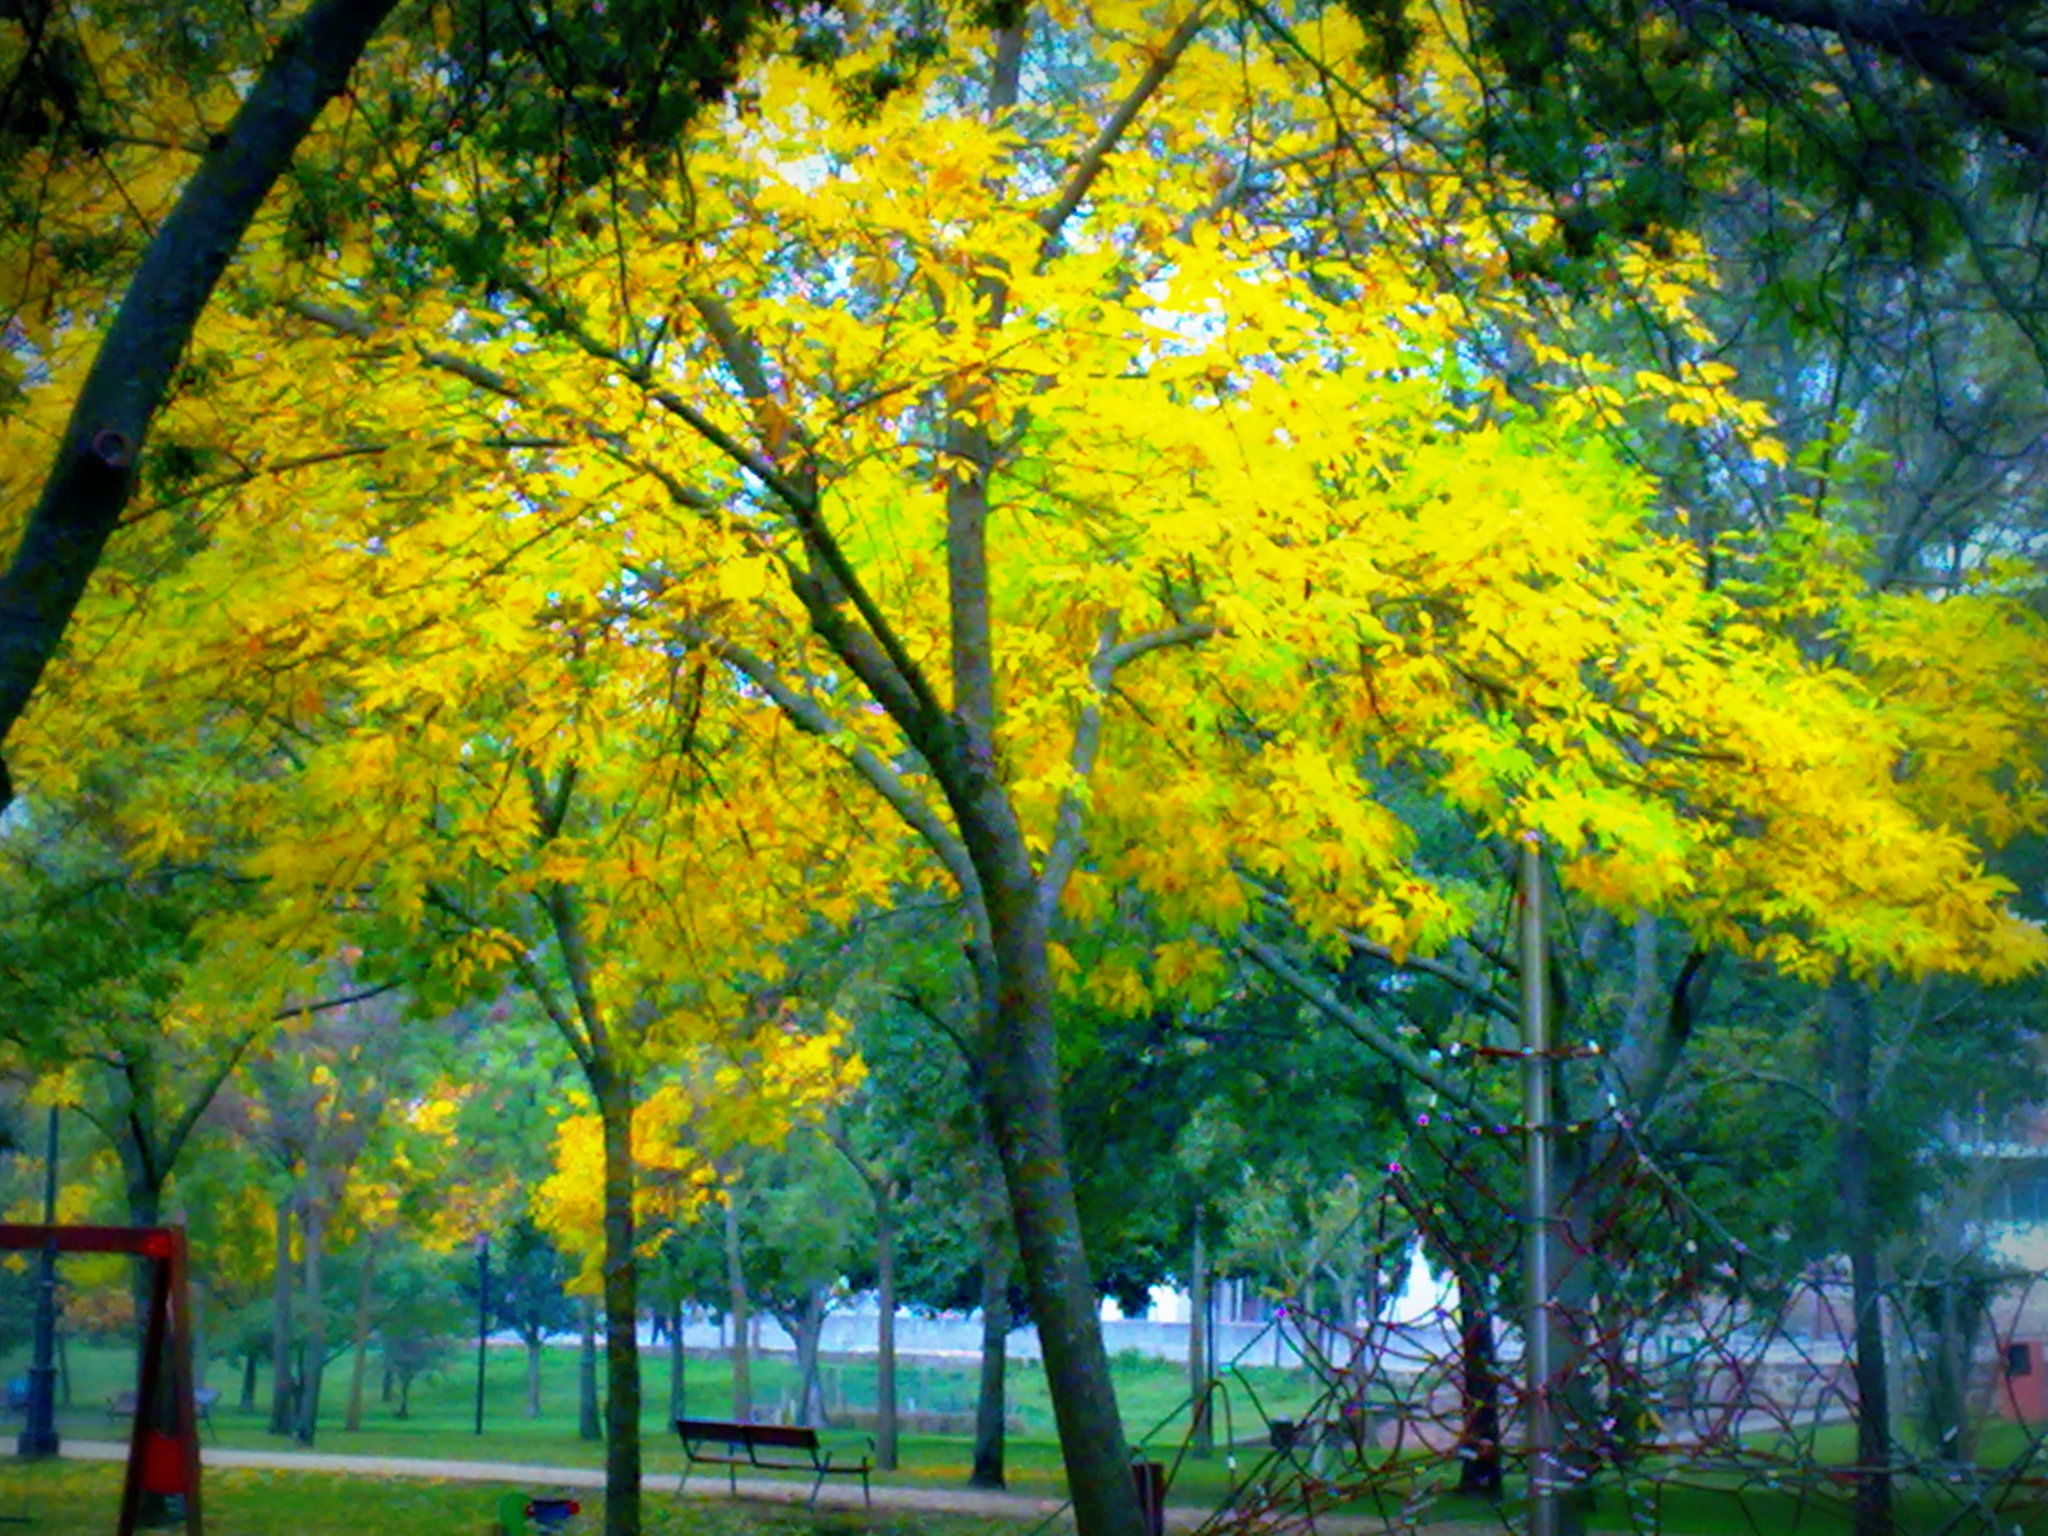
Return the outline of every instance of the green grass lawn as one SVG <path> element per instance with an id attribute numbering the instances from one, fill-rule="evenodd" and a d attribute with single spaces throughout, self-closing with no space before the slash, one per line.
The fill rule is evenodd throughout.
<path id="1" fill-rule="evenodd" d="M 408 1418 L 380 1400 L 373 1362 L 361 1430 L 342 1429 L 348 1386 L 347 1361 L 328 1370 L 317 1450 L 340 1453 L 599 1467 L 603 1448 L 577 1438 L 576 1352 L 556 1347 L 543 1353 L 541 1417 L 528 1415 L 524 1351 L 492 1347 L 485 1366 L 485 1433 L 476 1435 L 474 1355 L 414 1384 Z M 1186 1432 L 1186 1377 L 1177 1365 L 1126 1355 L 1116 1362 L 1119 1395 L 1132 1436 L 1156 1457 L 1170 1458 Z M 1012 1483 L 1022 1491 L 1051 1494 L 1062 1486 L 1043 1371 L 1034 1364 L 1014 1361 L 1010 1374 L 1013 1431 L 1007 1448 Z M 108 1418 L 104 1405 L 112 1393 L 132 1385 L 132 1355 L 79 1345 L 70 1349 L 71 1405 L 60 1412 L 59 1433 L 76 1438 L 114 1439 L 127 1433 L 125 1422 Z M 1266 1417 L 1297 1415 L 1314 1398 L 1314 1385 L 1304 1374 L 1263 1367 L 1232 1384 L 1223 1411 L 1240 1439 L 1264 1441 Z M 899 1401 L 905 1409 L 970 1415 L 978 1371 L 973 1362 L 905 1362 L 899 1369 Z M 267 1433 L 266 1382 L 252 1411 L 240 1408 L 240 1372 L 216 1360 L 201 1375 L 219 1393 L 208 1443 L 251 1448 L 277 1448 L 285 1443 Z M 643 1427 L 651 1470 L 681 1466 L 669 1422 L 669 1364 L 664 1350 L 644 1354 Z M 972 1454 L 967 1435 L 910 1435 L 905 1442 L 905 1480 L 945 1485 L 964 1482 Z M 702 1417 L 726 1418 L 733 1408 L 729 1367 L 722 1357 L 692 1354 L 685 1366 L 684 1410 Z M 757 1415 L 770 1416 L 797 1395 L 792 1362 L 771 1355 L 753 1361 L 753 1397 Z M 845 1359 L 825 1366 L 827 1402 L 858 1407 L 874 1402 L 873 1360 Z M 0 1371 L 10 1375 L 23 1365 L 12 1358 L 0 1360 Z M 1213 1484 L 1219 1498 L 1225 1485 L 1219 1461 Z"/>
<path id="2" fill-rule="evenodd" d="M 317 1450 L 338 1453 L 589 1467 L 602 1465 L 602 1447 L 578 1439 L 575 1418 L 575 1354 L 567 1348 L 545 1352 L 541 1417 L 527 1416 L 523 1351 L 492 1349 L 486 1364 L 485 1433 L 474 1433 L 474 1356 L 414 1385 L 411 1416 L 400 1420 L 371 1385 L 361 1431 L 340 1428 L 348 1381 L 346 1363 L 330 1372 Z M 1601 1530 L 1670 1532 L 1675 1536 L 1831 1536 L 1848 1530 L 1846 1486 L 1809 1471 L 1795 1484 L 1750 1470 L 1686 1474 L 1649 1464 L 1627 1479 L 1608 1478 L 1592 1523 Z M 485 1529 L 494 1496 L 482 1487 L 381 1483 L 347 1500 L 355 1524 L 324 1525 L 291 1511 L 294 1500 L 310 1509 L 337 1498 L 329 1479 L 210 1472 L 206 1487 L 218 1503 L 210 1531 L 350 1531 L 356 1536 Z M 1265 1420 L 1297 1414 L 1315 1395 L 1308 1377 L 1267 1367 L 1232 1378 L 1223 1407 L 1240 1443 L 1236 1456 L 1178 1463 L 1169 1499 L 1178 1506 L 1218 1509 L 1261 1474 L 1267 1460 Z M 1901 1536 L 2048 1536 L 2048 1483 L 2001 1496 L 1990 1519 L 1940 1476 L 1904 1476 L 1898 1484 Z M 1178 1366 L 1126 1356 L 1116 1360 L 1119 1393 L 1132 1431 L 1155 1458 L 1173 1462 L 1185 1429 L 1185 1383 Z M 1340 1506 L 1344 1512 L 1499 1524 L 1499 1512 L 1446 1493 L 1456 1471 L 1440 1459 L 1389 1465 L 1374 1496 Z M 1063 1481 L 1041 1370 L 1018 1363 L 1011 1375 L 1013 1408 L 1022 1425 L 1007 1441 L 1009 1483 L 1015 1492 L 1058 1497 Z M 59 1423 L 68 1438 L 119 1439 L 127 1427 L 104 1412 L 106 1398 L 132 1380 L 132 1355 L 80 1346 L 71 1349 L 71 1406 Z M 902 1368 L 900 1390 L 905 1407 L 965 1414 L 972 1406 L 974 1363 L 918 1361 Z M 957 1487 L 965 1484 L 972 1446 L 965 1435 L 915 1434 L 904 1438 L 902 1483 Z M 264 1412 L 239 1407 L 239 1375 L 217 1360 L 204 1374 L 222 1394 L 207 1443 L 248 1448 L 290 1448 L 266 1432 Z M 668 1428 L 668 1362 L 664 1351 L 646 1355 L 645 1457 L 649 1477 L 664 1481 L 681 1469 L 681 1457 Z M 75 1481 L 84 1499 L 112 1469 L 34 1467 L 0 1459 L 0 1517 L 21 1480 L 54 1504 Z M 694 1355 L 687 1361 L 685 1406 L 699 1416 L 725 1417 L 732 1406 L 724 1359 Z M 872 1400 L 872 1361 L 840 1360 L 827 1367 L 827 1399 L 855 1405 Z M 790 1362 L 769 1356 L 755 1361 L 755 1404 L 766 1413 L 795 1395 Z M 1979 1451 L 1983 1465 L 2004 1465 L 2025 1454 L 2032 1441 L 2015 1425 L 1989 1430 Z M 1853 1451 L 1846 1429 L 1829 1428 L 1813 1447 L 1822 1463 L 1847 1464 Z M 718 1531 L 715 1525 L 676 1524 L 697 1518 L 695 1500 L 676 1510 L 664 1506 L 651 1532 Z M 858 1444 L 858 1433 L 828 1430 L 827 1440 Z M 52 1531 L 97 1529 L 98 1522 L 46 1525 Z M 751 1505 L 749 1531 L 772 1512 Z M 483 1511 L 467 1526 L 456 1511 Z"/>
<path id="3" fill-rule="evenodd" d="M 207 1527 L 212 1536 L 489 1536 L 509 1486 L 404 1479 L 372 1480 L 323 1474 L 215 1470 L 205 1480 Z M 1671 1536 L 1832 1536 L 1849 1531 L 1845 1498 L 1838 1492 L 1820 1495 L 1756 1487 L 1666 1488 L 1633 1499 L 1610 1494 L 1591 1516 L 1595 1531 L 1667 1533 Z M 648 1498 L 643 1505 L 647 1536 L 1019 1536 L 1016 1523 L 878 1511 L 827 1510 L 811 1515 L 798 1506 Z M 0 1518 L 25 1519 L 24 1536 L 67 1536 L 111 1529 L 120 1498 L 120 1468 L 109 1464 L 22 1463 L 0 1458 Z M 1903 1496 L 1899 1506 L 1901 1536 L 2036 1536 L 2048 1531 L 2048 1502 L 2015 1503 L 1988 1521 L 1922 1490 Z M 1501 1526 L 1500 1512 L 1446 1498 L 1428 1508 L 1428 1524 L 1454 1522 Z M 573 1492 L 585 1509 L 568 1536 L 589 1536 L 598 1529 L 599 1497 L 587 1491 Z M 1394 1516 L 1399 1503 L 1391 1500 L 1377 1512 Z M 546 1490 L 519 1485 L 521 1496 Z"/>
<path id="4" fill-rule="evenodd" d="M 204 1513 L 208 1536 L 496 1536 L 498 1511 L 508 1489 L 496 1485 L 408 1480 L 373 1481 L 332 1475 L 216 1470 L 206 1476 Z M 883 1536 L 1017 1536 L 1014 1524 L 921 1515 L 912 1520 L 879 1510 L 869 1516 L 823 1511 L 813 1517 L 800 1507 L 648 1498 L 642 1512 L 648 1536 Z M 0 1516 L 27 1520 L 22 1536 L 79 1536 L 113 1529 L 120 1499 L 120 1469 L 111 1465 L 0 1462 Z M 578 1491 L 582 1512 L 568 1529 L 568 1536 L 588 1536 L 601 1529 L 601 1499 Z"/>

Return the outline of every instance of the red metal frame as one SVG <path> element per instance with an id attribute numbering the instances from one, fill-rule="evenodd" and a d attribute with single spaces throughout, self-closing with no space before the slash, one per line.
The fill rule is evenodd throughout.
<path id="1" fill-rule="evenodd" d="M 133 1536 L 144 1491 L 184 1495 L 186 1536 L 203 1536 L 200 1485 L 200 1461 L 190 1353 L 187 1244 L 181 1227 L 48 1226 L 0 1223 L 0 1251 L 40 1251 L 126 1254 L 151 1260 L 148 1315 L 136 1390 L 136 1404 L 117 1536 Z M 169 1423 L 158 1416 L 167 1411 Z"/>

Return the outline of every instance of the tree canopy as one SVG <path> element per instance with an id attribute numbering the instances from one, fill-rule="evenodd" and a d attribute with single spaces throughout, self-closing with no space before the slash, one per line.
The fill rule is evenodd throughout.
<path id="1" fill-rule="evenodd" d="M 1424 960 L 1472 937 L 1491 898 L 1483 864 L 1431 844 L 1446 820 L 1480 848 L 1536 833 L 1575 900 L 1815 985 L 2027 974 L 2048 946 L 1989 853 L 2041 822 L 2044 634 L 2028 565 L 1993 537 L 1953 546 L 1939 588 L 1870 581 L 1877 545 L 1717 351 L 1714 230 L 1688 199 L 1773 153 L 1748 95 L 1719 110 L 1725 53 L 1758 27 L 1756 93 L 1876 49 L 1887 88 L 1941 92 L 1972 132 L 2025 133 L 2025 80 L 1967 24 L 1899 9 L 1882 40 L 1845 13 L 1732 2 L 1680 20 L 1643 6 L 967 6 L 930 15 L 645 6 L 428 8 L 383 32 L 324 115 L 310 96 L 235 218 L 156 385 L 125 356 L 115 297 L 145 227 L 131 294 L 204 186 L 173 157 L 234 110 L 232 63 L 270 79 L 296 47 L 230 28 L 196 94 L 115 78 L 125 110 L 176 124 L 108 139 L 50 83 L 56 44 L 21 44 L 19 122 L 46 176 L 79 192 L 58 222 L 13 231 L 27 277 L 8 336 L 0 495 L 32 546 L 118 432 L 124 460 L 24 622 L 10 723 L 95 564 L 69 643 L 9 747 L 17 777 L 54 803 L 122 763 L 121 836 L 147 861 L 209 856 L 261 894 L 216 942 L 315 968 L 352 945 L 439 1007 L 516 988 L 555 1025 L 598 1114 L 566 1123 L 541 1219 L 565 1245 L 601 1211 L 617 1423 L 638 1423 L 631 1254 L 651 1197 L 701 1195 L 717 1152 L 833 1095 L 838 1024 L 800 1028 L 799 941 L 922 890 L 947 903 L 975 998 L 959 1040 L 1002 1160 L 1083 1529 L 1118 1536 L 1136 1526 L 1061 1113 L 1063 1020 L 1214 1001 L 1241 936 L 1283 918 L 1309 947 Z M 1777 487 L 1767 517 L 1724 516 L 1742 469 Z M 105 369 L 143 380 L 115 428 L 96 424 Z M 116 50 L 120 11 L 63 44 Z M 753 1072 L 736 1130 L 717 1074 Z M 637 1488 L 637 1456 L 615 1424 L 614 1480 Z"/>

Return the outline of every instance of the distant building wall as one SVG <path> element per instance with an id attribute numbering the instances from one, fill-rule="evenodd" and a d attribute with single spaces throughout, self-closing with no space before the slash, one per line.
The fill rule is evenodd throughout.
<path id="1" fill-rule="evenodd" d="M 982 1322 L 975 1316 L 923 1317 L 905 1313 L 898 1315 L 895 1332 L 898 1355 L 979 1359 L 982 1342 Z M 1216 1325 L 1216 1358 L 1221 1364 L 1296 1365 L 1303 1363 L 1293 1342 L 1269 1324 L 1230 1321 Z M 1140 1320 L 1108 1320 L 1102 1324 L 1106 1347 L 1112 1355 L 1128 1352 L 1155 1359 L 1186 1361 L 1188 1329 L 1185 1324 Z M 831 1354 L 870 1354 L 876 1351 L 876 1315 L 863 1307 L 828 1315 L 821 1337 L 821 1350 Z M 720 1323 L 699 1319 L 685 1325 L 684 1342 L 692 1349 L 719 1349 L 728 1346 L 728 1333 Z M 767 1317 L 758 1317 L 755 1333 L 756 1347 L 770 1352 L 792 1352 L 795 1343 L 781 1326 Z M 1006 1354 L 1013 1360 L 1038 1360 L 1041 1356 L 1036 1330 L 1027 1326 L 1009 1333 Z"/>

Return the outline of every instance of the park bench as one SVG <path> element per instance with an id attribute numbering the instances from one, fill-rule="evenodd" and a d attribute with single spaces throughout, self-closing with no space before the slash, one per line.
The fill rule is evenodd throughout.
<path id="1" fill-rule="evenodd" d="M 724 1465 L 728 1468 L 729 1490 L 736 1493 L 737 1469 L 806 1472 L 814 1474 L 809 1503 L 813 1508 L 826 1477 L 832 1475 L 859 1476 L 866 1504 L 873 1505 L 869 1481 L 871 1465 L 867 1455 L 855 1460 L 822 1448 L 816 1429 L 804 1426 L 679 1419 L 674 1422 L 686 1459 L 676 1490 L 680 1497 L 692 1469 L 699 1465 Z"/>
<path id="2" fill-rule="evenodd" d="M 133 1417 L 137 1409 L 139 1395 L 133 1390 L 124 1390 L 112 1394 L 106 1401 L 106 1412 L 109 1419 L 128 1419 Z M 194 1411 L 197 1424 L 211 1427 L 211 1408 L 218 1401 L 219 1391 L 213 1388 L 198 1388 L 193 1393 Z"/>

